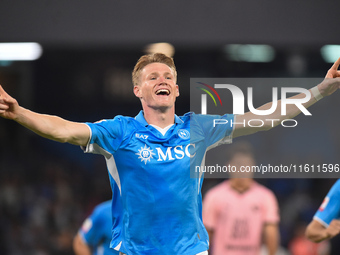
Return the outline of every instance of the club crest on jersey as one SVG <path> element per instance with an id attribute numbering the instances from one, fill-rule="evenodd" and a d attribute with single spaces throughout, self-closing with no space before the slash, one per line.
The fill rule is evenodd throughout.
<path id="1" fill-rule="evenodd" d="M 177 131 L 179 137 L 185 140 L 189 139 L 190 138 L 190 134 L 188 130 L 184 129 L 179 129 L 178 132 Z"/>
<path id="2" fill-rule="evenodd" d="M 138 158 L 141 159 L 141 162 L 145 162 L 146 165 L 147 161 L 150 161 L 152 157 L 153 159 L 153 155 L 157 155 L 151 151 L 153 151 L 153 150 L 145 144 L 146 145 L 137 151 L 139 152 L 135 154 L 139 156 Z"/>

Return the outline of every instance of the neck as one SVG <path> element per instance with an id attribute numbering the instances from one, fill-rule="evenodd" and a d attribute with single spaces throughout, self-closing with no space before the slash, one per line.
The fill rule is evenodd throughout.
<path id="1" fill-rule="evenodd" d="M 163 109 L 154 109 L 146 107 L 145 106 L 143 110 L 144 114 L 144 117 L 148 124 L 156 125 L 157 126 L 161 128 L 164 128 L 172 124 L 174 124 L 175 116 L 174 107 L 171 108 L 164 111 L 161 110 Z"/>
<path id="2" fill-rule="evenodd" d="M 248 190 L 251 186 L 253 182 L 253 180 L 252 179 L 244 178 L 231 178 L 229 182 L 231 188 L 240 193 L 243 193 Z"/>

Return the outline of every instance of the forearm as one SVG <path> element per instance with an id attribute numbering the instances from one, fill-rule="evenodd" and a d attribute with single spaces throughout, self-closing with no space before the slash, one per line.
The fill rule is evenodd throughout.
<path id="1" fill-rule="evenodd" d="M 275 255 L 278 249 L 279 245 L 279 241 L 280 237 L 278 228 L 277 224 L 268 224 L 270 225 L 266 225 L 264 231 L 264 241 L 266 246 L 268 250 L 268 254 L 271 255 Z"/>
<path id="2" fill-rule="evenodd" d="M 273 106 L 273 102 L 268 103 L 256 109 L 256 113 L 259 113 L 259 111 L 270 110 L 272 107 L 276 109 L 270 114 L 262 115 L 256 114 L 252 112 L 248 112 L 243 115 L 237 115 L 235 119 L 235 126 L 234 137 L 252 134 L 261 131 L 269 130 L 279 125 L 285 120 L 294 118 L 303 111 L 307 111 L 306 109 L 312 105 L 317 102 L 312 93 L 310 99 L 304 103 L 300 103 L 299 101 L 304 99 L 307 96 L 303 93 L 302 93 L 286 99 L 289 103 L 285 102 L 285 104 L 282 103 L 282 100 L 278 100 Z M 296 100 L 294 104 L 291 104 L 292 100 Z"/>
<path id="3" fill-rule="evenodd" d="M 306 233 L 307 238 L 311 241 L 317 243 L 330 238 L 330 237 L 327 232 L 326 229 L 321 229 L 323 230 L 317 231 L 318 232 L 309 229 Z"/>
<path id="4" fill-rule="evenodd" d="M 332 237 L 325 227 L 323 226 L 318 222 L 314 220 L 307 226 L 306 231 L 306 237 L 313 242 L 315 242 L 317 243 L 330 238 Z"/>
<path id="5" fill-rule="evenodd" d="M 278 247 L 278 240 L 271 240 L 273 241 L 268 240 L 266 243 L 266 246 L 268 250 L 268 255 L 275 255 L 277 253 Z M 272 239 L 274 238 L 270 238 L 268 239 Z"/>
<path id="6" fill-rule="evenodd" d="M 45 138 L 59 142 L 65 143 L 66 142 L 77 145 L 86 145 L 88 139 L 84 136 L 74 135 L 77 134 L 76 130 L 82 128 L 82 130 L 87 131 L 81 126 L 85 124 L 68 121 L 56 116 L 49 115 L 36 113 L 22 107 L 20 107 L 16 114 L 15 118 L 13 120 L 25 127 L 29 129 L 39 135 Z"/>
<path id="7" fill-rule="evenodd" d="M 294 118 L 302 112 L 302 110 L 309 108 L 312 105 L 317 102 L 317 101 L 311 93 L 311 98 L 306 102 L 301 104 L 287 104 L 282 105 L 282 100 L 278 101 L 276 109 L 273 113 L 269 115 L 259 116 L 256 115 L 258 119 L 267 120 L 265 119 L 274 120 L 266 125 L 263 129 L 270 129 L 280 124 L 283 120 L 288 119 L 292 119 Z M 307 96 L 304 94 L 298 94 L 298 95 L 288 98 L 288 100 L 299 100 L 304 98 Z M 261 109 L 269 109 L 272 105 L 272 103 L 268 103 L 258 108 Z M 284 106 L 285 110 L 285 114 L 283 114 L 283 111 L 282 106 Z M 301 106 L 299 108 L 297 105 Z M 251 117 L 256 118 L 255 116 Z"/>

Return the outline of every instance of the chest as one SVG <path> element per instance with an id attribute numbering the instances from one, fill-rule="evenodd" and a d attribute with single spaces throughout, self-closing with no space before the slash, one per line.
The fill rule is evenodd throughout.
<path id="1" fill-rule="evenodd" d="M 229 218 L 241 218 L 239 217 L 254 218 L 261 217 L 265 209 L 263 201 L 261 196 L 259 196 L 255 193 L 243 194 L 227 193 L 222 197 L 220 199 L 219 213 L 222 217 L 226 216 Z"/>
<path id="2" fill-rule="evenodd" d="M 160 163 L 173 162 L 179 161 L 183 163 L 186 162 L 195 156 L 196 152 L 196 145 L 190 140 L 190 129 L 185 127 L 179 128 L 171 128 L 164 134 L 152 127 L 144 130 L 135 130 L 126 137 L 117 152 L 119 155 L 124 157 L 130 154 L 130 160 L 134 160 L 136 164 L 153 165 L 159 165 Z"/>

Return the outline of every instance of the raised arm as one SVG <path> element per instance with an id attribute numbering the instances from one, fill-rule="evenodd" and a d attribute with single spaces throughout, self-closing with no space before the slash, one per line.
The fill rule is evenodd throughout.
<path id="1" fill-rule="evenodd" d="M 0 84 L 0 116 L 7 119 L 13 120 L 25 127 L 31 130 L 41 136 L 52 140 L 64 143 L 67 142 L 75 145 L 86 146 L 87 143 L 90 137 L 90 130 L 85 124 L 81 123 L 73 122 L 65 120 L 59 117 L 43 114 L 36 113 L 22 107 L 18 104 L 17 100 L 8 95 Z"/>
<path id="2" fill-rule="evenodd" d="M 279 99 L 276 110 L 272 114 L 268 115 L 257 115 L 251 112 L 248 112 L 243 115 L 237 115 L 235 118 L 235 129 L 233 137 L 236 137 L 251 134 L 259 131 L 268 130 L 280 124 L 283 120 L 287 119 L 291 119 L 295 117 L 303 111 L 294 104 L 286 104 L 286 115 L 281 115 L 281 101 Z M 328 96 L 332 94 L 340 88 L 340 71 L 338 70 L 340 63 L 340 57 L 328 71 L 323 81 L 315 87 L 309 90 L 311 94 L 311 98 L 306 102 L 301 105 L 305 108 L 308 108 L 319 100 L 323 97 Z M 251 127 L 247 124 L 249 120 L 255 120 L 254 119 L 261 120 L 264 125 L 259 125 L 259 123 L 253 123 L 253 126 L 260 126 L 258 127 Z M 289 100 L 294 99 L 302 99 L 307 96 L 303 93 L 288 98 Z M 268 103 L 256 109 L 258 110 L 266 110 L 271 108 L 272 103 Z M 244 124 L 236 124 L 238 123 L 246 123 Z"/>

